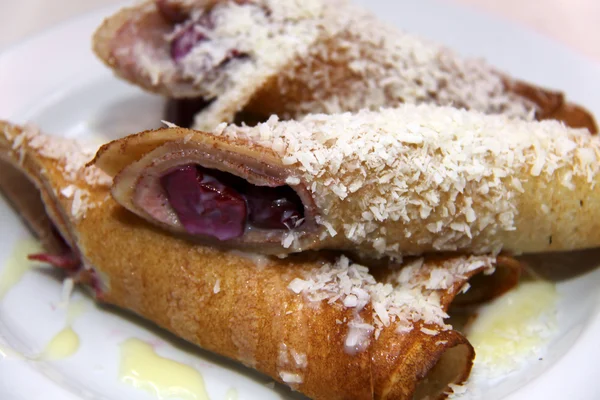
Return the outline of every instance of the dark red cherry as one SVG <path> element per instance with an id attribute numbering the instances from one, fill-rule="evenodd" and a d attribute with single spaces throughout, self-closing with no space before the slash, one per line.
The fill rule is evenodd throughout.
<path id="1" fill-rule="evenodd" d="M 55 267 L 67 270 L 74 270 L 78 269 L 81 263 L 80 261 L 74 253 L 70 252 L 62 255 L 54 255 L 45 253 L 28 255 L 28 259 L 33 261 L 37 261 L 49 264 Z"/>
<path id="2" fill-rule="evenodd" d="M 172 39 L 170 53 L 173 60 L 178 61 L 184 57 L 200 42 L 209 40 L 202 30 L 214 30 L 214 24 L 209 13 L 204 13 L 195 21 L 191 21 L 182 29 L 177 33 L 176 37 Z"/>
<path id="3" fill-rule="evenodd" d="M 187 232 L 194 234 L 201 234 L 211 236 L 221 240 L 227 240 L 239 237 L 244 233 L 247 212 L 246 203 L 243 198 L 238 192 L 222 183 L 208 173 L 204 174 L 194 166 L 184 166 L 162 177 L 161 183 L 173 208 Z"/>
<path id="4" fill-rule="evenodd" d="M 288 187 L 282 187 L 274 188 L 268 187 L 250 186 L 245 194 L 245 196 L 248 202 L 250 223 L 254 226 L 265 229 L 293 229 L 302 217 L 302 204 L 293 190 Z"/>
<path id="5" fill-rule="evenodd" d="M 196 44 L 207 39 L 206 35 L 204 35 L 200 30 L 199 31 L 193 23 L 185 28 L 172 40 L 171 44 L 170 53 L 173 60 L 178 61 L 185 57 L 193 48 Z"/>

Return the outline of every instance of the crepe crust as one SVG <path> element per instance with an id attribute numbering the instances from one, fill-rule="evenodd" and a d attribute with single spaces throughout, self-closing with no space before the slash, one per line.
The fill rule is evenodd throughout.
<path id="1" fill-rule="evenodd" d="M 513 253 L 560 251 L 595 247 L 600 244 L 597 222 L 600 214 L 597 185 L 599 177 L 600 142 L 583 129 L 572 129 L 554 121 L 529 122 L 444 107 L 405 105 L 396 109 L 383 109 L 378 112 L 362 111 L 356 114 L 312 115 L 298 121 L 279 121 L 275 118 L 253 127 L 231 125 L 206 132 L 172 128 L 146 132 L 109 143 L 100 150 L 95 161 L 99 167 L 116 176 L 112 194 L 123 206 L 155 224 L 160 223 L 138 203 L 134 193 L 141 178 L 156 181 L 170 167 L 193 164 L 227 172 L 261 186 L 289 185 L 304 203 L 305 223 L 291 230 L 251 234 L 218 243 L 223 246 L 254 248 L 261 252 L 278 254 L 315 249 L 357 250 L 371 256 L 398 256 L 449 251 L 485 253 L 503 250 Z M 183 226 L 160 222 L 161 227 L 186 236 Z M 187 235 L 201 243 L 208 238 Z"/>
<path id="2" fill-rule="evenodd" d="M 462 335 L 448 327 L 425 321 L 411 322 L 410 330 L 400 334 L 395 328 L 402 320 L 378 326 L 378 337 L 370 336 L 366 348 L 351 356 L 345 347 L 350 322 L 360 320 L 368 325 L 378 318 L 370 303 L 358 312 L 335 301 L 310 302 L 306 296 L 323 294 L 317 291 L 298 294 L 288 287 L 294 278 L 312 280 L 316 270 L 330 265 L 326 256 L 293 257 L 286 260 L 265 259 L 258 264 L 252 257 L 195 245 L 156 229 L 123 208 L 110 198 L 106 181 L 81 164 L 81 172 L 68 169 L 69 155 L 56 156 L 37 146 L 43 142 L 46 146 L 57 140 L 37 134 L 24 134 L 22 128 L 3 123 L 0 127 L 0 152 L 3 160 L 34 183 L 40 193 L 49 216 L 71 247 L 80 254 L 85 270 L 94 272 L 102 281 L 96 299 L 137 313 L 192 343 L 250 366 L 316 399 L 411 399 L 416 392 L 420 398 L 444 398 L 449 383 L 460 383 L 468 377 L 474 355 L 472 347 Z M 432 271 L 453 264 L 457 269 L 448 286 L 423 293 L 440 299 L 437 307 L 442 314 L 469 278 L 483 271 L 492 272 L 497 263 L 492 256 L 474 260 L 461 255 L 420 260 L 423 269 L 413 265 L 413 270 L 395 278 L 399 288 L 408 285 L 414 290 L 426 284 Z M 73 212 L 74 195 L 65 189 L 73 185 L 85 192 L 86 209 L 84 213 Z M 26 205 L 17 197 L 13 199 L 18 209 Z M 389 279 L 401 272 L 388 269 Z"/>
<path id="3" fill-rule="evenodd" d="M 170 98 L 203 98 L 211 103 L 196 116 L 195 129 L 210 129 L 222 122 L 233 122 L 237 115 L 249 115 L 263 120 L 274 114 L 286 119 L 299 118 L 309 113 L 331 113 L 398 106 L 403 103 L 451 105 L 492 114 L 502 114 L 521 118 L 556 119 L 572 127 L 584 127 L 596 133 L 597 126 L 593 116 L 581 106 L 566 101 L 562 93 L 513 78 L 478 60 L 464 58 L 438 45 L 407 34 L 387 25 L 367 12 L 345 0 L 324 1 L 314 0 L 300 2 L 293 0 L 275 2 L 267 0 L 244 2 L 163 0 L 156 3 L 151 1 L 121 11 L 108 19 L 98 28 L 93 41 L 96 54 L 119 76 L 145 89 Z M 182 64 L 173 62 L 170 55 L 170 37 L 189 19 L 214 10 L 218 10 L 222 24 L 212 40 L 230 44 L 233 39 L 248 57 L 238 63 L 227 63 L 204 77 L 205 72 L 192 73 L 203 63 L 189 56 Z M 252 22 L 247 31 L 239 31 L 238 14 Z M 214 57 L 222 51 L 216 44 L 207 57 Z M 250 14 L 237 11 L 253 7 L 256 11 Z M 179 16 L 174 18 L 164 11 L 171 9 Z"/>

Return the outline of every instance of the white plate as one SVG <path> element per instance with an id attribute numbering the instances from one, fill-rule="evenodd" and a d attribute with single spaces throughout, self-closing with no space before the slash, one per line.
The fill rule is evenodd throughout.
<path id="1" fill-rule="evenodd" d="M 91 53 L 89 37 L 104 17 L 116 10 L 112 8 L 78 18 L 8 50 L 0 56 L 0 117 L 16 122 L 33 122 L 46 131 L 73 137 L 99 137 L 104 140 L 156 126 L 161 115 L 162 101 L 116 79 Z M 66 360 L 53 362 L 30 362 L 0 358 L 0 399 L 150 399 L 154 397 L 123 384 L 118 380 L 119 344 L 129 336 L 160 344 L 160 354 L 196 367 L 203 374 L 211 400 L 224 399 L 229 388 L 236 387 L 240 399 L 270 399 L 298 397 L 279 385 L 272 389 L 265 386 L 268 379 L 254 372 L 192 347 L 136 318 L 95 306 L 86 296 L 76 292 L 74 297 L 86 303 L 87 311 L 75 321 L 74 328 L 81 339 L 81 347 L 76 354 Z M 484 57 L 502 69 L 522 78 L 565 91 L 570 99 L 586 106 L 600 116 L 600 69 L 587 60 L 544 38 L 502 21 L 442 2 L 405 0 L 392 3 L 384 0 L 361 0 L 383 18 L 405 29 L 447 44 L 466 55 Z M 560 294 L 559 315 L 560 331 L 542 360 L 490 387 L 485 394 L 485 399 L 600 399 L 600 382 L 595 364 L 600 357 L 600 334 L 600 268 L 582 276 L 559 282 L 558 289 Z M 55 307 L 60 300 L 61 283 L 57 275 L 31 270 L 0 304 L 0 344 L 6 343 L 26 354 L 36 354 L 64 324 L 65 309 Z M 18 241 L 29 235 L 18 218 L 0 197 L 0 270 Z M 565 265 L 568 270 L 577 266 Z"/>

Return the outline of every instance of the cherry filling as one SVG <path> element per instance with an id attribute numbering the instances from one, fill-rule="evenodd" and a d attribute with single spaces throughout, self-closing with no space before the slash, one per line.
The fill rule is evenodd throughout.
<path id="1" fill-rule="evenodd" d="M 58 232 L 54 226 L 53 230 L 64 245 L 64 249 L 60 255 L 47 253 L 30 254 L 27 258 L 33 261 L 37 261 L 48 264 L 63 270 L 78 283 L 84 284 L 90 286 L 98 299 L 102 299 L 104 295 L 101 282 L 96 271 L 93 268 L 85 269 L 78 255 L 71 249 Z"/>
<path id="2" fill-rule="evenodd" d="M 260 187 L 252 185 L 248 189 L 245 195 L 250 211 L 249 218 L 251 224 L 259 228 L 268 229 L 294 229 L 300 222 L 302 216 L 299 210 L 299 204 L 295 201 L 297 197 L 291 188 L 286 186 L 273 188 L 264 187 Z"/>
<path id="3" fill-rule="evenodd" d="M 27 255 L 29 260 L 36 261 L 49 264 L 55 267 L 69 271 L 77 271 L 81 266 L 81 262 L 78 256 L 73 251 L 53 223 L 51 226 L 51 234 L 56 240 L 56 245 L 57 247 L 56 252 L 61 254 L 40 253 Z"/>
<path id="4" fill-rule="evenodd" d="M 66 270 L 77 270 L 80 266 L 81 263 L 77 256 L 71 252 L 65 254 L 59 255 L 55 255 L 43 253 L 39 254 L 32 254 L 28 256 L 28 260 L 37 261 L 49 264 L 55 267 Z"/>
<path id="5" fill-rule="evenodd" d="M 213 236 L 220 240 L 226 240 L 241 236 L 245 228 L 247 210 L 245 201 L 241 195 L 212 176 L 201 172 L 194 166 L 184 166 L 161 178 L 161 183 L 173 208 L 187 232 L 194 234 L 201 234 Z"/>
<path id="6" fill-rule="evenodd" d="M 184 24 L 172 39 L 170 43 L 170 54 L 172 59 L 177 63 L 190 53 L 194 47 L 203 42 L 209 41 L 212 39 L 208 36 L 207 32 L 214 30 L 215 26 L 212 15 L 209 11 L 204 13 L 196 20 L 191 20 Z M 205 66 L 206 71 L 208 71 L 222 67 L 235 59 L 240 59 L 247 58 L 248 54 L 240 51 L 234 48 L 229 48 L 220 59 L 213 59 L 215 55 L 204 54 L 203 63 L 200 63 Z M 221 47 L 221 42 L 216 44 Z M 164 15 L 165 11 L 161 11 Z"/>
<path id="7" fill-rule="evenodd" d="M 170 54 L 173 60 L 177 62 L 187 56 L 198 43 L 212 40 L 207 36 L 206 32 L 215 29 L 210 13 L 205 13 L 197 20 L 189 23 L 177 33 L 170 43 Z M 234 59 L 248 58 L 248 54 L 242 52 L 236 49 L 228 49 L 223 58 L 218 61 L 216 68 L 221 67 L 225 65 Z M 210 65 L 213 60 L 207 60 L 206 65 Z M 207 54 L 205 57 L 209 57 Z"/>
<path id="8" fill-rule="evenodd" d="M 170 53 L 173 60 L 178 61 L 187 55 L 197 43 L 207 40 L 207 36 L 198 29 L 195 24 L 191 24 L 182 30 L 171 42 Z"/>
<path id="9" fill-rule="evenodd" d="M 172 207 L 187 232 L 193 234 L 201 234 L 211 236 L 221 240 L 228 240 L 242 236 L 247 226 L 264 229 L 289 230 L 301 225 L 303 216 L 303 205 L 296 193 L 288 186 L 277 187 L 255 186 L 240 178 L 220 171 L 207 169 L 197 166 L 187 165 L 170 172 L 161 178 L 161 184 Z"/>

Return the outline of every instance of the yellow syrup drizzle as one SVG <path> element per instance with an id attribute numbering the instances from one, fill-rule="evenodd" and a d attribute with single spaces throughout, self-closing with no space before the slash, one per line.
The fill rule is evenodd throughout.
<path id="1" fill-rule="evenodd" d="M 11 255 L 5 264 L 0 277 L 0 300 L 20 281 L 23 275 L 37 263 L 27 259 L 28 255 L 43 252 L 43 248 L 37 239 L 30 238 L 19 241 L 16 245 Z M 71 326 L 75 319 L 84 312 L 85 309 L 83 301 L 79 301 L 70 303 L 67 313 L 67 320 L 65 328 L 56 334 L 50 341 L 40 355 L 34 358 L 36 360 L 55 360 L 67 358 L 77 351 L 80 343 L 79 338 Z M 5 358 L 13 358 L 24 359 L 23 356 L 9 347 L 0 347 L 0 357 Z"/>
<path id="2" fill-rule="evenodd" d="M 80 317 L 86 310 L 86 302 L 83 300 L 77 300 L 75 301 L 70 301 L 67 312 L 66 323 L 68 325 L 72 325 L 78 317 Z"/>
<path id="3" fill-rule="evenodd" d="M 166 399 L 175 398 L 187 400 L 209 400 L 202 375 L 194 368 L 160 356 L 156 354 L 152 346 L 138 339 L 131 338 L 121 344 L 120 380 L 134 387 L 148 392 L 160 399 Z"/>
<path id="4" fill-rule="evenodd" d="M 47 345 L 43 352 L 38 358 L 40 360 L 47 360 L 49 361 L 65 359 L 76 353 L 80 345 L 80 340 L 78 336 L 71 326 L 77 317 L 79 317 L 85 310 L 85 304 L 83 300 L 70 302 L 67 312 L 66 324 L 65 328 L 56 334 Z"/>
<path id="5" fill-rule="evenodd" d="M 80 342 L 78 336 L 69 325 L 54 336 L 54 337 L 47 345 L 39 359 L 48 360 L 57 360 L 64 359 L 74 354 L 78 350 Z"/>
<path id="6" fill-rule="evenodd" d="M 227 391 L 226 396 L 226 400 L 238 400 L 238 393 L 236 389 L 235 388 L 231 388 Z"/>
<path id="7" fill-rule="evenodd" d="M 516 288 L 487 305 L 482 307 L 477 318 L 468 330 L 468 337 L 476 352 L 476 363 L 486 365 L 494 366 L 494 369 L 506 371 L 516 368 L 520 362 L 524 361 L 541 350 L 548 341 L 551 333 L 556 327 L 556 289 L 553 283 L 542 281 L 521 282 Z"/>
<path id="8" fill-rule="evenodd" d="M 31 239 L 25 239 L 18 242 L 9 258 L 4 264 L 0 278 L 0 300 L 9 292 L 11 288 L 19 282 L 24 274 L 37 263 L 27 260 L 28 255 L 42 252 L 43 250 L 40 243 L 37 240 L 29 238 Z"/>

